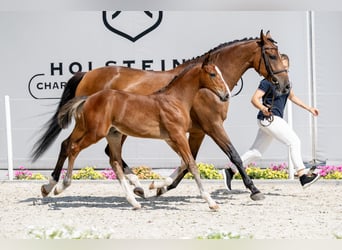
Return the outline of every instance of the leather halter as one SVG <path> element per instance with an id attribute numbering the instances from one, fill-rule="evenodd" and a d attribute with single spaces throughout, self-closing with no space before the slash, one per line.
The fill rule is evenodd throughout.
<path id="1" fill-rule="evenodd" d="M 269 60 L 269 57 L 267 57 L 265 51 L 267 50 L 276 49 L 278 48 L 265 47 L 263 44 L 261 47 L 261 52 L 262 56 L 260 57 L 258 69 L 259 74 L 260 74 L 261 60 L 263 59 L 264 61 L 266 70 L 268 74 L 269 77 L 270 75 L 273 84 L 278 85 L 279 85 L 278 81 L 274 81 L 276 73 L 277 74 L 279 74 L 283 72 L 288 72 L 288 70 L 286 69 L 281 70 L 277 71 L 273 71 Z"/>
<path id="2" fill-rule="evenodd" d="M 281 70 L 277 71 L 273 71 L 269 60 L 270 60 L 268 56 L 267 58 L 265 51 L 267 50 L 276 49 L 278 48 L 265 47 L 263 44 L 261 47 L 261 52 L 262 56 L 260 57 L 258 69 L 259 74 L 260 74 L 261 60 L 262 58 L 264 60 L 266 71 L 267 69 L 268 76 L 272 77 L 271 78 L 272 83 L 277 86 L 279 83 L 278 81 L 274 81 L 276 73 L 277 74 L 279 74 L 283 72 L 288 72 L 288 70 L 286 69 Z M 261 123 L 262 126 L 266 127 L 270 125 L 273 122 L 274 118 L 273 114 L 269 115 L 271 116 L 265 117 L 265 120 L 269 123 L 267 124 L 263 124 Z M 263 104 L 269 108 L 267 109 L 271 112 L 274 103 L 274 99 L 275 97 L 273 92 L 272 96 L 272 100 L 270 105 L 266 105 L 264 102 Z"/>

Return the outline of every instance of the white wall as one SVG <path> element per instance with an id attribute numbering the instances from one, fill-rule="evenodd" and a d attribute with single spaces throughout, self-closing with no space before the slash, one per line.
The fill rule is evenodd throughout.
<path id="1" fill-rule="evenodd" d="M 342 12 L 334 12 L 319 12 L 315 13 L 315 17 L 316 21 L 315 25 L 316 57 L 317 93 L 317 104 L 321 110 L 321 114 L 318 119 L 317 155 L 319 159 L 325 159 L 332 164 L 341 164 L 342 158 L 340 143 L 342 139 L 342 117 L 341 113 L 342 101 L 342 92 L 341 75 L 342 65 L 341 61 L 342 55 Z"/>
<path id="2" fill-rule="evenodd" d="M 161 60 L 165 61 L 166 68 L 171 68 L 173 59 L 179 60 L 191 58 L 202 54 L 222 43 L 237 39 L 259 36 L 260 30 L 270 30 L 273 37 L 278 43 L 281 52 L 289 54 L 291 58 L 291 70 L 290 74 L 296 94 L 306 102 L 310 101 L 308 67 L 307 12 L 281 11 L 258 12 L 254 11 L 216 11 L 212 12 L 198 11 L 189 12 L 181 11 L 165 11 L 160 25 L 154 30 L 134 43 L 108 30 L 103 24 L 101 11 L 33 11 L 31 12 L 0 12 L 0 29 L 2 36 L 0 44 L 0 69 L 2 80 L 0 87 L 0 168 L 7 168 L 7 155 L 3 96 L 7 94 L 11 97 L 14 155 L 14 167 L 22 165 L 31 168 L 52 168 L 57 158 L 61 141 L 68 136 L 71 130 L 65 130 L 51 148 L 34 164 L 30 163 L 29 155 L 33 145 L 41 131 L 43 124 L 50 118 L 56 107 L 57 99 L 41 99 L 42 98 L 57 98 L 62 94 L 62 89 L 45 90 L 41 91 L 36 88 L 29 88 L 30 79 L 37 74 L 44 74 L 33 78 L 33 87 L 38 81 L 55 83 L 59 87 L 71 77 L 69 66 L 76 71 L 78 63 L 86 71 L 90 62 L 93 68 L 103 66 L 107 61 L 116 60 L 120 66 L 124 60 L 136 60 L 134 67 L 141 68 L 142 60 L 152 60 L 151 69 L 160 70 Z M 317 74 L 318 104 L 322 113 L 318 121 L 318 158 L 341 161 L 337 142 L 333 143 L 331 138 L 341 138 L 341 117 L 331 110 L 341 106 L 338 100 L 341 93 L 341 88 L 337 80 L 339 69 L 337 58 L 341 53 L 341 26 L 342 12 L 332 13 L 318 12 L 315 16 L 317 39 Z M 256 111 L 250 103 L 250 98 L 262 77 L 250 69 L 244 76 L 245 85 L 241 94 L 232 100 L 225 127 L 238 151 L 242 154 L 253 142 L 256 131 Z M 179 164 L 179 158 L 161 141 L 129 138 L 124 147 L 124 157 L 129 164 L 135 165 L 144 164 L 153 167 L 173 167 Z M 294 127 L 302 141 L 303 159 L 308 160 L 312 159 L 310 119 L 309 113 L 294 106 Z M 123 22 L 117 24 L 120 29 L 136 34 L 156 20 L 158 14 L 153 12 L 153 17 L 146 20 L 144 12 L 129 12 L 121 16 Z M 77 158 L 76 166 L 95 165 L 106 168 L 108 161 L 103 152 L 105 142 L 103 141 L 85 150 Z M 198 161 L 209 162 L 221 167 L 228 162 L 227 156 L 207 137 L 198 155 Z M 287 148 L 276 141 L 265 155 L 264 162 L 287 162 Z M 51 76 L 51 65 L 58 66 L 61 62 L 63 69 L 62 75 L 56 69 Z M 33 98 L 30 92 L 35 96 L 40 99 Z"/>

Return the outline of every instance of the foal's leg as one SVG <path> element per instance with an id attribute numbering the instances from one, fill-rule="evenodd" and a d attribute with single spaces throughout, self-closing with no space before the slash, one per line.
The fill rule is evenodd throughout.
<path id="1" fill-rule="evenodd" d="M 134 174 L 131 169 L 128 165 L 124 160 L 122 160 L 123 166 L 123 170 L 125 175 L 133 174 L 134 176 Z M 106 155 L 109 157 L 110 157 L 110 151 L 109 146 L 107 143 L 105 150 Z M 123 145 L 127 137 L 126 135 L 122 135 L 121 145 Z"/>
<path id="2" fill-rule="evenodd" d="M 129 185 L 125 177 L 122 167 L 119 163 L 120 161 L 121 163 L 121 134 L 112 130 L 113 131 L 110 131 L 106 138 L 109 146 L 110 164 L 112 166 L 113 170 L 116 174 L 121 186 L 125 193 L 127 201 L 132 205 L 134 209 L 139 209 L 141 208 L 141 204 L 137 202 L 132 191 L 130 190 Z"/>
<path id="3" fill-rule="evenodd" d="M 183 161 L 181 166 L 176 168 L 174 172 L 168 177 L 168 184 L 166 187 L 162 185 L 157 187 L 157 196 L 159 196 L 172 189 L 176 188 L 183 178 L 188 172 L 188 168 L 183 164 Z M 205 136 L 204 132 L 201 130 L 196 130 L 189 133 L 189 138 L 188 140 L 191 152 L 194 158 L 195 159 L 196 159 L 198 151 L 203 140 Z"/>
<path id="4" fill-rule="evenodd" d="M 144 190 L 139 180 L 139 179 L 133 172 L 126 162 L 122 159 L 122 164 L 124 173 L 132 186 L 133 184 L 135 187 L 133 191 L 136 195 L 141 197 L 144 198 L 145 198 Z M 110 156 L 110 151 L 108 143 L 105 149 L 105 153 L 108 155 L 106 156 Z M 126 135 L 122 135 L 121 146 L 122 146 L 127 137 Z"/>
<path id="5" fill-rule="evenodd" d="M 209 205 L 209 208 L 215 210 L 219 209 L 219 207 L 216 203 L 211 197 L 209 193 L 204 190 L 202 183 L 200 179 L 200 175 L 196 164 L 195 160 L 192 158 L 190 162 L 188 164 L 188 169 L 193 175 L 199 189 L 201 195 L 203 199 L 205 199 Z"/>
<path id="6" fill-rule="evenodd" d="M 62 142 L 60 151 L 58 159 L 55 167 L 53 172 L 52 173 L 50 178 L 49 179 L 49 183 L 44 185 L 42 185 L 41 190 L 42 196 L 45 197 L 49 194 L 58 182 L 60 177 L 61 172 L 65 161 L 67 157 L 67 153 L 66 151 L 68 146 L 69 140 L 69 138 L 68 138 Z"/>
<path id="7" fill-rule="evenodd" d="M 173 135 L 172 141 L 167 141 L 167 142 L 173 150 L 181 156 L 184 163 L 184 164 L 187 168 L 193 175 L 200 192 L 202 198 L 206 200 L 209 205 L 209 209 L 217 210 L 219 207 L 216 203 L 211 197 L 209 193 L 205 191 L 201 181 L 199 172 L 197 168 L 196 163 L 191 153 L 189 145 L 186 137 L 185 134 L 183 135 L 177 135 L 179 136 Z"/>
<path id="8" fill-rule="evenodd" d="M 56 186 L 54 193 L 56 196 L 62 192 L 71 185 L 72 177 L 72 173 L 75 159 L 82 150 L 98 141 L 104 137 L 100 134 L 98 134 L 93 131 L 90 132 L 84 131 L 83 126 L 79 126 L 78 126 L 77 122 L 75 127 L 68 139 L 68 143 L 65 148 L 68 159 L 68 166 L 66 175 L 64 177 L 63 182 Z"/>
<path id="9" fill-rule="evenodd" d="M 177 150 L 174 151 L 179 152 L 179 153 L 188 169 L 193 175 L 200 192 L 202 198 L 206 200 L 209 205 L 209 209 L 217 210 L 219 207 L 216 203 L 211 197 L 209 193 L 205 191 L 201 181 L 199 172 L 195 161 L 191 153 L 191 151 L 186 137 L 184 133 L 184 137 L 178 138 L 173 140 L 174 142 L 169 146 L 171 146 Z"/>
<path id="10" fill-rule="evenodd" d="M 57 185 L 54 191 L 54 195 L 58 195 L 71 185 L 72 177 L 72 173 L 74 165 L 75 160 L 79 153 L 83 148 L 82 149 L 77 146 L 76 147 L 74 143 L 73 147 L 72 152 L 69 153 L 68 158 L 68 166 L 66 175 L 64 177 L 63 182 Z"/>

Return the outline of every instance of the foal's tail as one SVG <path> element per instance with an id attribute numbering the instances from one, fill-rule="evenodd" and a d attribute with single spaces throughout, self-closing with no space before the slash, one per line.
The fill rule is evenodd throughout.
<path id="1" fill-rule="evenodd" d="M 58 122 L 58 114 L 60 109 L 70 100 L 75 96 L 76 89 L 86 72 L 78 72 L 73 75 L 68 81 L 63 92 L 61 99 L 57 108 L 54 114 L 50 119 L 44 126 L 47 129 L 34 145 L 31 155 L 32 159 L 32 162 L 35 162 L 52 144 L 55 140 L 62 129 Z"/>
<path id="2" fill-rule="evenodd" d="M 83 114 L 81 113 L 83 105 L 88 97 L 76 97 L 71 100 L 63 106 L 60 110 L 58 114 L 57 119 L 59 125 L 62 129 L 67 128 L 67 126 L 71 123 L 72 117 L 79 117 Z"/>

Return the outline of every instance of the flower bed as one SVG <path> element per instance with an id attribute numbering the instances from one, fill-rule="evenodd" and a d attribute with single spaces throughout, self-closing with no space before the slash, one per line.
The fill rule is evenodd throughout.
<path id="1" fill-rule="evenodd" d="M 288 168 L 285 163 L 279 164 L 272 164 L 267 168 L 258 167 L 255 163 L 247 165 L 246 171 L 250 178 L 255 179 L 288 179 Z M 81 169 L 73 174 L 72 178 L 78 180 L 94 180 L 115 179 L 117 178 L 114 172 L 110 167 L 100 172 L 96 171 L 96 167 L 86 167 Z M 202 179 L 223 179 L 222 174 L 215 168 L 213 164 L 199 163 L 197 165 Z M 317 168 L 323 179 L 342 179 L 342 165 L 340 166 L 318 166 Z M 14 173 L 15 180 L 44 180 L 48 178 L 40 173 L 33 173 L 25 167 L 21 166 Z M 161 177 L 158 173 L 153 172 L 151 168 L 144 166 L 140 166 L 138 167 L 133 167 L 131 171 L 137 175 L 139 179 L 160 179 Z M 184 178 L 189 179 L 194 179 L 191 173 L 187 173 Z M 234 179 L 241 179 L 240 174 L 235 174 Z M 63 178 L 65 174 L 65 169 L 62 172 L 61 178 Z"/>
<path id="2" fill-rule="evenodd" d="M 257 166 L 255 163 L 252 163 L 247 166 L 246 171 L 248 176 L 252 179 L 288 179 L 288 175 L 287 166 L 285 163 L 279 164 L 271 164 L 271 166 L 267 168 L 262 168 Z M 234 176 L 235 179 L 241 179 L 241 175 L 239 173 Z"/>
<path id="3" fill-rule="evenodd" d="M 101 180 L 108 179 L 110 180 L 117 179 L 115 172 L 111 168 L 107 168 L 100 172 L 96 171 L 96 167 L 90 167 L 88 166 L 81 169 L 72 175 L 72 179 L 77 180 Z M 14 172 L 14 178 L 17 180 L 44 180 L 48 178 L 40 173 L 33 173 L 25 167 L 21 166 L 20 165 L 19 169 Z M 159 174 L 153 172 L 151 168 L 144 166 L 137 167 L 132 168 L 133 173 L 137 175 L 139 179 L 159 179 L 161 178 Z M 62 180 L 65 175 L 66 171 L 62 170 L 61 175 Z"/>
<path id="4" fill-rule="evenodd" d="M 340 166 L 318 166 L 319 172 L 321 176 L 325 179 L 342 179 L 342 165 Z"/>

